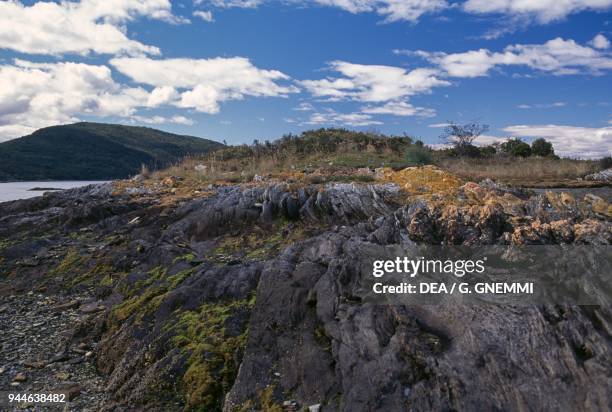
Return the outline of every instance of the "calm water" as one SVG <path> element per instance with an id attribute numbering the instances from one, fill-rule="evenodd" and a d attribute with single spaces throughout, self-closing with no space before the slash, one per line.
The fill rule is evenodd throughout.
<path id="1" fill-rule="evenodd" d="M 12 200 L 25 199 L 42 195 L 45 191 L 32 191 L 28 190 L 36 187 L 43 188 L 69 189 L 97 183 L 105 183 L 102 181 L 50 181 L 45 182 L 22 182 L 0 183 L 0 202 L 4 202 Z"/>

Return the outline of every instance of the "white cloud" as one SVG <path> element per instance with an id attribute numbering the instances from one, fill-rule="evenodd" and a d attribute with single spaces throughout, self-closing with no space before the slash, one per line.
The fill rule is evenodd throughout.
<path id="1" fill-rule="evenodd" d="M 543 103 L 533 104 L 521 104 L 517 106 L 517 108 L 522 109 L 542 109 L 555 108 L 564 107 L 568 104 L 565 102 L 552 102 L 554 103 L 549 103 L 541 104 Z"/>
<path id="2" fill-rule="evenodd" d="M 358 126 L 379 125 L 383 123 L 376 120 L 370 115 L 361 113 L 339 113 L 331 109 L 321 112 L 313 113 L 308 120 L 301 123 L 305 125 L 328 125 L 351 126 Z"/>
<path id="3" fill-rule="evenodd" d="M 198 111 L 212 114 L 220 112 L 219 104 L 226 101 L 243 99 L 247 96 L 266 97 L 285 97 L 290 93 L 298 91 L 294 86 L 282 86 L 278 81 L 290 80 L 288 76 L 276 70 L 265 70 L 255 67 L 248 59 L 240 57 L 228 58 L 196 59 L 183 58 L 159 60 L 142 57 L 140 58 L 114 58 L 110 62 L 115 68 L 135 81 L 156 87 L 151 97 L 150 105 L 169 104 L 185 108 L 192 108 Z"/>
<path id="4" fill-rule="evenodd" d="M 392 101 L 394 102 L 389 102 L 381 106 L 367 106 L 361 109 L 362 113 L 373 114 L 385 114 L 397 116 L 408 116 L 431 117 L 435 117 L 436 111 L 430 108 L 416 107 L 407 102 L 399 101 Z"/>
<path id="5" fill-rule="evenodd" d="M 304 111 L 302 112 L 309 111 L 313 111 L 315 110 L 312 104 L 305 102 L 301 103 L 296 107 L 292 109 L 294 110 L 297 111 Z"/>
<path id="6" fill-rule="evenodd" d="M 39 1 L 30 6 L 23 5 L 20 1 L 0 1 L 0 48 L 10 49 L 18 52 L 32 54 L 59 55 L 68 53 L 85 55 L 90 53 L 139 55 L 160 53 L 159 49 L 127 38 L 125 24 L 139 17 L 146 17 L 173 23 L 187 22 L 187 20 L 174 16 L 171 11 L 171 4 L 169 0 L 82 0 L 77 2 L 65 1 L 61 2 Z"/>
<path id="7" fill-rule="evenodd" d="M 147 106 L 152 108 L 171 103 L 179 98 L 179 94 L 175 88 L 168 86 L 163 86 L 154 88 L 149 97 L 147 101 Z"/>
<path id="8" fill-rule="evenodd" d="M 110 69 L 105 66 L 66 62 L 56 63 L 33 63 L 17 59 L 13 64 L 0 65 L 0 135 L 5 140 L 26 134 L 38 128 L 78 120 L 79 115 L 94 116 L 115 116 L 128 117 L 133 115 L 138 107 L 145 106 L 149 96 L 148 92 L 141 88 L 126 87 L 115 82 L 112 78 Z"/>
<path id="9" fill-rule="evenodd" d="M 525 66 L 532 69 L 551 73 L 557 75 L 579 74 L 583 73 L 600 74 L 605 71 L 612 69 L 612 56 L 608 53 L 589 47 L 580 45 L 573 40 L 569 39 L 555 38 L 543 44 L 511 45 L 506 47 L 503 52 L 492 52 L 487 49 L 482 49 L 450 54 L 438 52 L 395 50 L 395 54 L 418 55 L 437 65 L 451 77 L 476 77 L 488 75 L 491 70 L 498 66 Z"/>
<path id="10" fill-rule="evenodd" d="M 384 17 L 386 22 L 405 21 L 415 22 L 424 14 L 437 12 L 450 6 L 445 0 L 313 0 L 309 1 L 303 0 L 284 0 L 280 1 L 264 0 L 195 0 L 194 3 L 198 5 L 203 4 L 214 7 L 225 8 L 255 8 L 266 3 L 271 4 L 280 2 L 291 5 L 304 6 L 309 6 L 314 3 L 323 6 L 334 7 L 342 9 L 352 14 L 363 13 L 376 13 Z"/>
<path id="11" fill-rule="evenodd" d="M 480 14 L 497 13 L 524 18 L 528 18 L 532 17 L 542 23 L 546 23 L 564 18 L 570 14 L 586 10 L 599 11 L 604 11 L 612 7 L 612 0 L 469 0 L 462 5 L 467 12 Z"/>
<path id="12" fill-rule="evenodd" d="M 205 4 L 213 7 L 224 8 L 255 8 L 259 6 L 265 2 L 265 0 L 194 0 L 194 4 L 199 5 Z"/>
<path id="13" fill-rule="evenodd" d="M 358 112 L 347 114 L 338 113 L 332 110 L 321 112 L 313 113 L 308 121 L 302 124 L 344 124 L 352 126 L 360 126 L 382 124 L 372 115 L 435 117 L 434 109 L 413 106 L 408 100 L 409 97 L 418 94 L 430 93 L 434 87 L 450 85 L 449 81 L 438 79 L 438 70 L 432 69 L 419 68 L 409 71 L 403 68 L 390 66 L 353 64 L 341 61 L 335 61 L 328 64 L 331 69 L 341 74 L 341 77 L 329 77 L 317 80 L 304 80 L 299 83 L 315 97 L 331 102 L 346 101 L 355 101 L 368 104 L 361 107 Z M 311 105 L 303 104 L 296 110 L 307 111 L 313 109 Z"/>
<path id="14" fill-rule="evenodd" d="M 486 146 L 497 143 L 502 143 L 506 141 L 508 137 L 503 137 L 488 135 L 480 135 L 474 140 L 474 144 L 478 146 Z"/>
<path id="15" fill-rule="evenodd" d="M 449 81 L 438 79 L 438 69 L 417 68 L 409 72 L 402 68 L 389 66 L 353 64 L 341 61 L 330 62 L 330 68 L 342 74 L 341 78 L 329 78 L 318 80 L 305 80 L 300 83 L 316 97 L 327 98 L 331 100 L 354 100 L 364 102 L 383 102 L 400 99 L 417 94 L 428 93 L 434 87 L 450 85 Z"/>
<path id="16" fill-rule="evenodd" d="M 612 127 L 594 128 L 573 126 L 557 125 L 513 125 L 502 129 L 514 136 L 522 137 L 545 138 L 553 144 L 556 154 L 567 157 L 586 158 L 598 158 L 612 155 Z"/>
<path id="17" fill-rule="evenodd" d="M 606 37 L 601 34 L 597 34 L 589 43 L 593 48 L 604 50 L 609 48 L 610 46 L 610 42 Z"/>
<path id="18" fill-rule="evenodd" d="M 198 17 L 207 22 L 212 22 L 214 21 L 213 16 L 211 11 L 204 11 L 196 10 L 198 11 L 194 11 L 193 14 L 196 17 Z"/>
<path id="19" fill-rule="evenodd" d="M 166 124 L 170 124 L 193 125 L 194 121 L 184 116 L 176 115 L 171 117 L 157 116 L 148 117 L 146 116 L 134 115 L 129 118 L 131 123 L 141 123 L 153 125 Z"/>
<path id="20" fill-rule="evenodd" d="M 512 26 L 529 24 L 534 21 L 545 23 L 561 19 L 571 14 L 583 11 L 607 11 L 612 5 L 612 0 L 468 0 L 462 3 L 452 2 L 445 0 L 301 0 L 193 0 L 196 5 L 204 4 L 210 7 L 225 8 L 256 8 L 265 4 L 284 4 L 305 7 L 315 4 L 323 6 L 339 8 L 353 14 L 362 13 L 376 13 L 384 18 L 384 22 L 394 22 L 401 21 L 416 22 L 422 15 L 430 13 L 436 13 L 449 8 L 459 6 L 466 12 L 476 14 L 500 14 L 507 17 Z M 494 37 L 509 31 L 509 27 L 495 31 Z"/>
<path id="21" fill-rule="evenodd" d="M 436 12 L 448 7 L 448 3 L 444 0 L 314 0 L 321 5 L 338 7 L 351 13 L 374 12 L 385 17 L 386 22 L 405 21 L 416 22 L 423 14 Z"/>

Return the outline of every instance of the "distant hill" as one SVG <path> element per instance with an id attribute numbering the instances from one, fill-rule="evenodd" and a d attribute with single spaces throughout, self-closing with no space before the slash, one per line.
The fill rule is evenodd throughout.
<path id="1" fill-rule="evenodd" d="M 143 163 L 153 168 L 163 167 L 189 154 L 201 154 L 222 147 L 220 143 L 200 138 L 169 133 L 150 128 L 108 124 L 83 122 L 67 125 L 49 127 L 38 130 L 30 135 L 6 142 L 0 144 L 0 181 L 53 180 L 101 180 L 123 178 L 136 174 Z"/>

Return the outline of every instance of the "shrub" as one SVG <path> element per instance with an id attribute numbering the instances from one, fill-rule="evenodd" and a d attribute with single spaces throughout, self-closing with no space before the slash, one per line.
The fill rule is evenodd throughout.
<path id="1" fill-rule="evenodd" d="M 408 164 L 412 166 L 419 165 L 424 165 L 432 163 L 432 155 L 430 150 L 423 146 L 415 145 L 408 148 L 405 153 L 405 159 Z"/>
<path id="2" fill-rule="evenodd" d="M 605 169 L 612 168 L 612 157 L 610 156 L 606 156 L 608 157 L 601 158 L 599 162 L 601 169 Z"/>
<path id="3" fill-rule="evenodd" d="M 447 143 L 452 144 L 456 152 L 460 156 L 470 156 L 470 153 L 475 153 L 473 143 L 477 138 L 488 130 L 490 126 L 477 123 L 470 123 L 463 125 L 461 125 L 451 122 L 444 128 L 444 130 L 440 137 L 442 139 Z"/>
<path id="4" fill-rule="evenodd" d="M 544 157 L 554 155 L 554 151 L 552 143 L 549 142 L 542 138 L 538 138 L 532 142 L 531 147 L 531 154 L 535 156 L 539 156 Z"/>
<path id="5" fill-rule="evenodd" d="M 491 145 L 487 145 L 479 148 L 480 154 L 480 156 L 485 157 L 492 157 L 496 154 L 497 150 L 496 150 L 495 146 Z"/>
<path id="6" fill-rule="evenodd" d="M 474 158 L 481 157 L 482 153 L 480 148 L 474 145 L 470 144 L 469 145 L 465 145 L 460 147 L 455 148 L 459 151 L 459 155 L 462 156 L 470 157 Z"/>
<path id="7" fill-rule="evenodd" d="M 507 140 L 507 141 L 502 144 L 502 150 L 506 153 L 512 156 L 519 157 L 529 157 L 531 154 L 531 148 L 528 144 L 517 138 Z"/>
<path id="8" fill-rule="evenodd" d="M 463 157 L 478 158 L 483 156 L 481 148 L 471 144 L 460 146 L 456 146 L 446 150 L 447 154 L 452 157 Z"/>

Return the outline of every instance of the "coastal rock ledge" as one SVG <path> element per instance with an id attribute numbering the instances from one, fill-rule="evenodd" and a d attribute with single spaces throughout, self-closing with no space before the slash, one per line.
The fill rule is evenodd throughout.
<path id="1" fill-rule="evenodd" d="M 444 306 L 374 304 L 360 300 L 365 274 L 357 262 L 365 253 L 386 248 L 416 245 L 583 245 L 606 246 L 612 245 L 612 206 L 603 198 L 589 194 L 575 197 L 570 193 L 533 193 L 488 182 L 459 184 L 440 192 L 409 192 L 391 178 L 389 182 L 305 184 L 259 182 L 224 186 L 208 185 L 189 197 L 133 182 L 131 187 L 112 183 L 48 194 L 38 198 L 0 204 L 0 325 L 8 329 L 21 312 L 29 314 L 54 333 L 41 334 L 54 348 L 3 337 L 0 380 L 2 387 L 52 388 L 59 382 L 74 389 L 73 404 L 89 410 L 137 410 L 272 411 L 295 410 L 326 411 L 465 410 L 608 410 L 612 408 L 612 331 L 610 306 L 457 304 Z"/>

